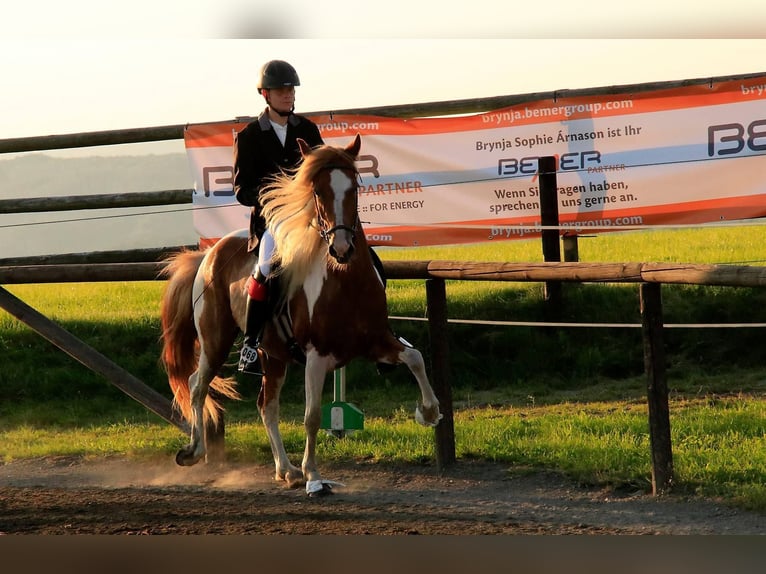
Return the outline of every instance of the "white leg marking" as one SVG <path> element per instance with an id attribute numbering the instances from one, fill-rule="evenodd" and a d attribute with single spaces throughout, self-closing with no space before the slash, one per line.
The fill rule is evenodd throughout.
<path id="1" fill-rule="evenodd" d="M 417 406 L 415 412 L 415 418 L 418 423 L 425 426 L 436 426 L 443 417 L 443 414 L 439 412 L 439 402 L 428 380 L 422 355 L 417 349 L 410 347 L 406 347 L 399 355 L 399 359 L 407 365 L 417 380 L 421 393 L 422 404 Z"/>
<path id="2" fill-rule="evenodd" d="M 290 462 L 284 446 L 282 437 L 279 428 L 279 415 L 280 411 L 279 398 L 284 377 L 284 375 L 270 384 L 276 385 L 277 390 L 274 398 L 263 406 L 260 411 L 262 420 L 269 440 L 275 464 L 275 477 L 280 480 L 295 479 L 299 474 L 299 470 L 294 466 Z"/>
<path id="3" fill-rule="evenodd" d="M 311 346 L 307 351 L 307 361 L 305 371 L 305 385 L 306 399 L 304 423 L 306 432 L 306 440 L 302 468 L 307 485 L 307 493 L 316 488 L 317 480 L 321 485 L 321 477 L 316 464 L 315 453 L 317 436 L 321 422 L 321 405 L 322 391 L 327 373 L 337 366 L 337 360 L 331 356 L 320 356 Z"/>
<path id="4" fill-rule="evenodd" d="M 204 436 L 204 404 L 210 379 L 205 380 L 209 375 L 209 370 L 203 337 L 199 334 L 200 350 L 200 355 L 196 371 L 189 377 L 189 386 L 191 413 L 192 419 L 190 423 L 191 428 L 189 449 L 192 460 L 196 462 L 204 456 L 206 451 Z M 204 277 L 200 267 L 193 282 L 192 298 L 194 317 L 194 322 L 198 335 L 201 331 L 199 326 L 204 307 L 204 299 L 202 295 L 204 291 Z"/>

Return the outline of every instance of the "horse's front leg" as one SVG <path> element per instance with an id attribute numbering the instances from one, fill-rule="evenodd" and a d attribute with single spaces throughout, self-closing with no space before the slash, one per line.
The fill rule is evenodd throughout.
<path id="1" fill-rule="evenodd" d="M 422 355 L 418 350 L 412 347 L 405 346 L 404 350 L 399 355 L 399 360 L 405 363 L 416 379 L 421 392 L 421 403 L 416 407 L 415 418 L 418 423 L 425 426 L 436 426 L 443 417 L 439 409 L 439 402 L 428 380 Z"/>
<path id="2" fill-rule="evenodd" d="M 269 440 L 275 464 L 275 479 L 285 481 L 289 487 L 294 488 L 304 484 L 304 479 L 301 470 L 290 463 L 279 428 L 280 410 L 279 400 L 281 391 L 286 375 L 286 364 L 271 357 L 261 351 L 261 363 L 264 367 L 265 372 L 258 398 L 259 411 Z"/>
<path id="3" fill-rule="evenodd" d="M 322 391 L 327 373 L 335 367 L 336 362 L 332 356 L 320 357 L 313 348 L 307 354 L 307 360 L 305 370 L 305 389 L 306 399 L 304 423 L 306 434 L 306 441 L 302 466 L 303 474 L 306 481 L 306 491 L 311 496 L 319 496 L 332 493 L 330 488 L 323 483 L 316 462 L 316 445 L 318 432 L 321 424 L 321 409 Z"/>

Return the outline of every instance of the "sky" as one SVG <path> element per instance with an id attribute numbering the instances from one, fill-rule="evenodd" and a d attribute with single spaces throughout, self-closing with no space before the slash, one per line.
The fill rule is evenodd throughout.
<path id="1" fill-rule="evenodd" d="M 534 3 L 475 1 L 447 9 L 431 2 L 285 1 L 280 3 L 231 0 L 96 2 L 88 0 L 49 2 L 30 0 L 4 8 L 4 35 L 0 42 L 0 69 L 5 87 L 0 92 L 0 139 L 218 121 L 258 114 L 265 105 L 256 91 L 258 69 L 267 59 L 285 59 L 295 66 L 301 79 L 296 106 L 298 112 L 325 111 L 639 83 L 765 72 L 766 39 L 755 37 L 766 29 L 766 4 L 760 0 L 731 0 L 723 10 L 717 2 L 645 0 L 640 6 L 602 0 L 576 3 L 550 0 L 544 10 L 534 10 Z"/>

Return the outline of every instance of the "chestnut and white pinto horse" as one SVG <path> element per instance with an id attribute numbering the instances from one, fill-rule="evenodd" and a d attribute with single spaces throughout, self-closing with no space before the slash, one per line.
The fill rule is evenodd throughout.
<path id="1" fill-rule="evenodd" d="M 357 213 L 358 174 L 354 164 L 362 142 L 359 135 L 346 147 L 320 146 L 312 150 L 304 141 L 299 141 L 303 161 L 294 175 L 281 177 L 262 195 L 264 214 L 274 237 L 284 293 L 284 312 L 289 316 L 294 340 L 305 355 L 305 448 L 301 468 L 294 466 L 288 459 L 279 428 L 279 399 L 288 364 L 293 361 L 284 334 L 272 319 L 265 328 L 259 353 L 264 374 L 257 403 L 275 459 L 276 477 L 292 487 L 305 485 L 309 495 L 328 494 L 331 487 L 322 478 L 316 464 L 316 440 L 321 421 L 321 395 L 327 373 L 359 357 L 379 363 L 407 365 L 417 381 L 422 395 L 414 415 L 419 423 L 434 427 L 441 418 L 438 401 L 428 381 L 421 353 L 396 337 L 389 328 L 386 297 L 382 281 L 375 269 Z M 163 360 L 174 396 L 174 404 L 191 426 L 190 443 L 177 453 L 176 462 L 185 467 L 196 463 L 206 455 L 205 430 L 208 424 L 217 424 L 221 407 L 218 397 L 236 398 L 235 380 L 217 376 L 245 322 L 246 284 L 257 255 L 246 251 L 246 232 L 229 234 L 205 252 L 185 251 L 171 258 L 165 272 L 169 278 L 162 301 Z"/>

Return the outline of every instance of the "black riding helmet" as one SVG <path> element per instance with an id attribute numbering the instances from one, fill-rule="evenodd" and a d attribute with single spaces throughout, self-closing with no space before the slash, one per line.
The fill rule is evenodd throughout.
<path id="1" fill-rule="evenodd" d="M 257 87 L 259 91 L 263 89 L 272 89 L 300 85 L 300 81 L 296 71 L 290 64 L 285 61 L 279 60 L 271 60 L 263 65 Z"/>

